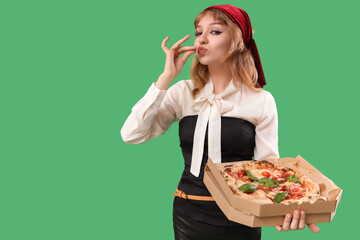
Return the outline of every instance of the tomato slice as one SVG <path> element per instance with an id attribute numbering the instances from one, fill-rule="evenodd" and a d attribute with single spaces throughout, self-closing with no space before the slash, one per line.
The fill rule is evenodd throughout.
<path id="1" fill-rule="evenodd" d="M 271 175 L 271 173 L 266 171 L 265 171 L 261 173 L 264 177 L 269 178 Z"/>
<path id="2" fill-rule="evenodd" d="M 244 174 L 245 171 L 243 170 L 237 173 L 237 174 L 239 178 L 242 178 Z"/>
<path id="3" fill-rule="evenodd" d="M 230 173 L 231 176 L 236 180 L 238 180 L 238 175 L 234 173 Z"/>

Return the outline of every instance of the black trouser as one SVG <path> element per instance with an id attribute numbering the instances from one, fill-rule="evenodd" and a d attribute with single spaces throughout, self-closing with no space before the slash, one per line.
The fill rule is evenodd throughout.
<path id="1" fill-rule="evenodd" d="M 175 210 L 173 210 L 173 224 L 174 228 L 175 240 L 239 240 L 243 239 L 250 240 L 261 240 L 261 228 L 253 228 L 245 226 L 240 224 L 236 226 L 220 226 L 212 225 L 198 221 L 192 219 L 186 216 Z"/>

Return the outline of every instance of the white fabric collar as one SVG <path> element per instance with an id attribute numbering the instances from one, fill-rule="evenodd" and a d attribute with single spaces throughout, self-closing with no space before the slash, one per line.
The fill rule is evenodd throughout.
<path id="1" fill-rule="evenodd" d="M 229 84 L 225 90 L 225 91 L 215 96 L 223 97 L 234 92 L 239 90 L 240 89 L 236 88 L 233 82 L 233 80 L 232 78 Z M 209 76 L 209 80 L 208 81 L 202 90 L 198 97 L 203 94 L 213 94 L 214 88 L 213 83 L 211 78 Z"/>
<path id="2" fill-rule="evenodd" d="M 208 156 L 214 163 L 221 163 L 221 115 L 233 109 L 233 104 L 223 99 L 223 97 L 239 90 L 239 89 L 234 86 L 233 79 L 230 82 L 228 86 L 223 93 L 216 95 L 213 92 L 214 88 L 210 76 L 208 81 L 199 95 L 193 102 L 192 107 L 194 110 L 199 112 L 194 134 L 192 156 L 190 172 L 197 177 L 199 176 L 203 154 L 207 123 L 209 123 L 208 130 Z"/>

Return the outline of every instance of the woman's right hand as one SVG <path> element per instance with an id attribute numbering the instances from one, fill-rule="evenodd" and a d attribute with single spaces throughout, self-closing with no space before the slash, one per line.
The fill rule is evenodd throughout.
<path id="1" fill-rule="evenodd" d="M 162 43 L 162 48 L 166 55 L 166 59 L 164 71 L 161 75 L 156 85 L 162 89 L 166 89 L 175 78 L 181 71 L 185 63 L 190 56 L 197 51 L 195 46 L 179 46 L 189 39 L 190 35 L 188 35 L 183 38 L 177 42 L 169 49 L 166 44 L 170 37 L 165 38 Z M 179 57 L 180 54 L 185 53 L 182 57 Z"/>

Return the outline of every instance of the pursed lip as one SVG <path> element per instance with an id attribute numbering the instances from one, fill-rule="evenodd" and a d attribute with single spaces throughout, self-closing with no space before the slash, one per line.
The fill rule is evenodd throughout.
<path id="1" fill-rule="evenodd" d="M 199 54 L 203 54 L 207 52 L 207 49 L 202 47 L 200 47 L 199 46 L 198 51 Z"/>

